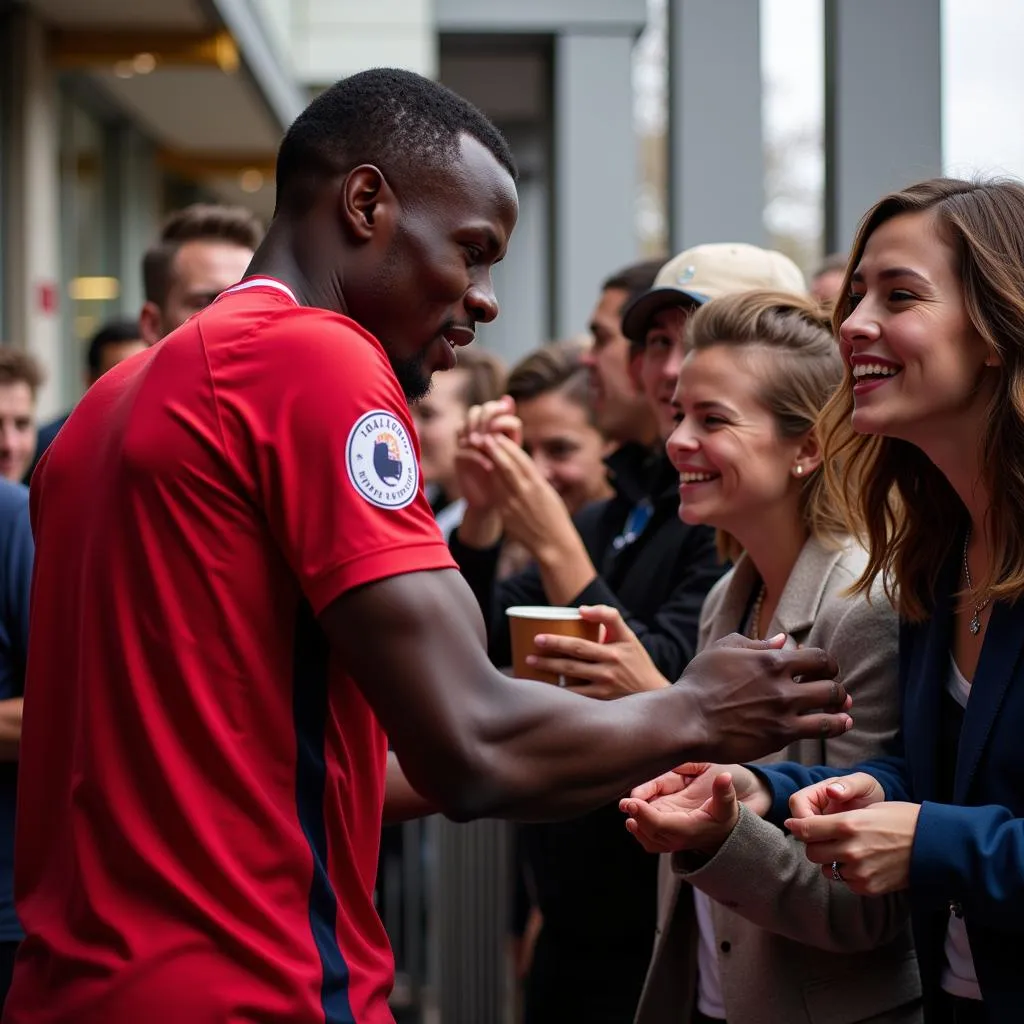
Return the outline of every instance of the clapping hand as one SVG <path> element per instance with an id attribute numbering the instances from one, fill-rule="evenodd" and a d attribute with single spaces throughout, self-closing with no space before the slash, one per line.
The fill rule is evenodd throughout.
<path id="1" fill-rule="evenodd" d="M 484 438 L 493 435 L 502 435 L 517 447 L 522 441 L 522 423 L 515 414 L 515 402 L 506 395 L 501 399 L 470 408 L 458 435 L 458 446 L 455 458 L 455 468 L 460 491 L 467 503 L 467 509 L 459 533 L 460 539 L 472 547 L 482 548 L 491 546 L 500 539 L 503 527 L 499 505 L 500 493 L 497 486 L 494 464 L 483 449 Z"/>
<path id="2" fill-rule="evenodd" d="M 576 542 L 577 534 L 563 500 L 528 454 L 511 438 L 503 433 L 491 431 L 481 436 L 479 450 L 490 462 L 493 468 L 491 480 L 497 506 L 501 515 L 506 535 L 522 544 L 539 560 L 543 560 L 547 550 Z"/>

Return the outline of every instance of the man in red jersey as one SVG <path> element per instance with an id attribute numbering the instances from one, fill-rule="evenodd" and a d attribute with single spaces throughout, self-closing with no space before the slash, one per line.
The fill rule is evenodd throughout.
<path id="1" fill-rule="evenodd" d="M 390 952 L 371 897 L 387 775 L 392 807 L 432 804 L 453 817 L 567 815 L 581 812 L 690 757 L 751 758 L 799 736 L 829 735 L 850 727 L 834 663 L 821 650 L 786 653 L 741 639 L 696 658 L 675 688 L 610 703 L 586 700 L 540 684 L 511 681 L 489 666 L 477 605 L 450 558 L 424 496 L 408 404 L 498 310 L 489 275 L 508 243 L 517 215 L 514 163 L 502 137 L 478 111 L 442 87 L 408 72 L 378 70 L 355 75 L 318 96 L 289 130 L 279 152 L 277 214 L 243 281 L 146 352 L 106 374 L 85 396 L 36 470 L 31 499 L 37 547 L 18 809 L 16 899 L 25 934 L 4 1019 L 7 1024 L 389 1023 Z M 386 732 L 399 760 L 387 766 Z"/>

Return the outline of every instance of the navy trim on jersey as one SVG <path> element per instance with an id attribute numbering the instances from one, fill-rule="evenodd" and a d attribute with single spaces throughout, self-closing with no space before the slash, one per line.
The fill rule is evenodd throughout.
<path id="1" fill-rule="evenodd" d="M 327 839 L 323 806 L 326 781 L 325 726 L 328 710 L 329 648 L 327 638 L 317 622 L 310 606 L 302 601 L 296 621 L 293 663 L 293 709 L 297 746 L 296 796 L 299 821 L 309 845 L 313 860 L 313 873 L 309 897 L 310 926 L 322 966 L 321 1000 L 326 1024 L 355 1024 L 349 998 L 349 970 L 337 941 L 337 898 L 327 871 Z"/>

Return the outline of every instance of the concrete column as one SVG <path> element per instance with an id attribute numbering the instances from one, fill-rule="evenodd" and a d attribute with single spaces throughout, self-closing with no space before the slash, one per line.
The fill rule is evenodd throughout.
<path id="1" fill-rule="evenodd" d="M 669 0 L 669 193 L 670 249 L 674 253 L 696 244 L 720 241 L 764 242 L 764 173 L 759 0 Z"/>
<path id="2" fill-rule="evenodd" d="M 479 329 L 480 342 L 500 355 L 510 367 L 530 351 L 551 340 L 549 317 L 550 270 L 549 237 L 549 190 L 546 180 L 539 174 L 522 172 L 518 183 L 519 205 L 519 218 L 505 259 L 494 268 L 493 279 L 501 313 L 496 321 Z"/>
<path id="3" fill-rule="evenodd" d="M 941 4 L 936 0 L 860 0 L 855 3 L 825 0 L 826 66 L 826 193 L 825 212 L 826 246 L 829 251 L 849 248 L 859 219 L 885 193 L 942 173 Z"/>
<path id="4" fill-rule="evenodd" d="M 124 125 L 117 129 L 114 150 L 116 166 L 113 178 L 118 184 L 117 198 L 113 207 L 116 211 L 116 236 L 114 240 L 114 259 L 111 264 L 120 281 L 119 307 L 121 315 L 131 318 L 137 316 L 143 303 L 142 257 L 156 237 L 160 216 L 160 182 L 153 145 L 132 126 Z"/>
<path id="5" fill-rule="evenodd" d="M 8 337 L 3 340 L 29 349 L 50 373 L 38 398 L 39 421 L 44 421 L 61 410 L 62 353 L 59 304 L 67 300 L 60 290 L 59 131 L 59 105 L 55 84 L 48 63 L 44 25 L 27 12 L 15 13 L 10 22 L 15 39 L 12 48 L 13 93 L 8 191 L 10 216 L 4 243 L 7 248 L 5 300 Z"/>
<path id="6" fill-rule="evenodd" d="M 637 257 L 638 246 L 635 225 L 638 152 L 633 128 L 631 62 L 634 34 L 590 34 L 568 30 L 556 36 L 554 52 L 554 185 L 553 204 L 554 230 L 554 325 L 557 336 L 571 335 L 585 329 L 601 280 L 614 270 Z"/>

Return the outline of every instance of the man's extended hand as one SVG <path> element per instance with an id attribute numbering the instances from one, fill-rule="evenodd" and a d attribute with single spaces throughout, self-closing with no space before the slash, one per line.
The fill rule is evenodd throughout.
<path id="1" fill-rule="evenodd" d="M 838 665 L 826 651 L 813 648 L 782 650 L 784 635 L 765 641 L 756 641 L 734 634 L 716 642 L 692 660 L 675 686 L 687 690 L 692 711 L 702 719 L 704 743 L 698 755 L 721 761 L 749 761 L 778 750 L 799 738 L 831 738 L 846 732 L 853 724 L 846 710 L 853 704 L 838 677 Z"/>

